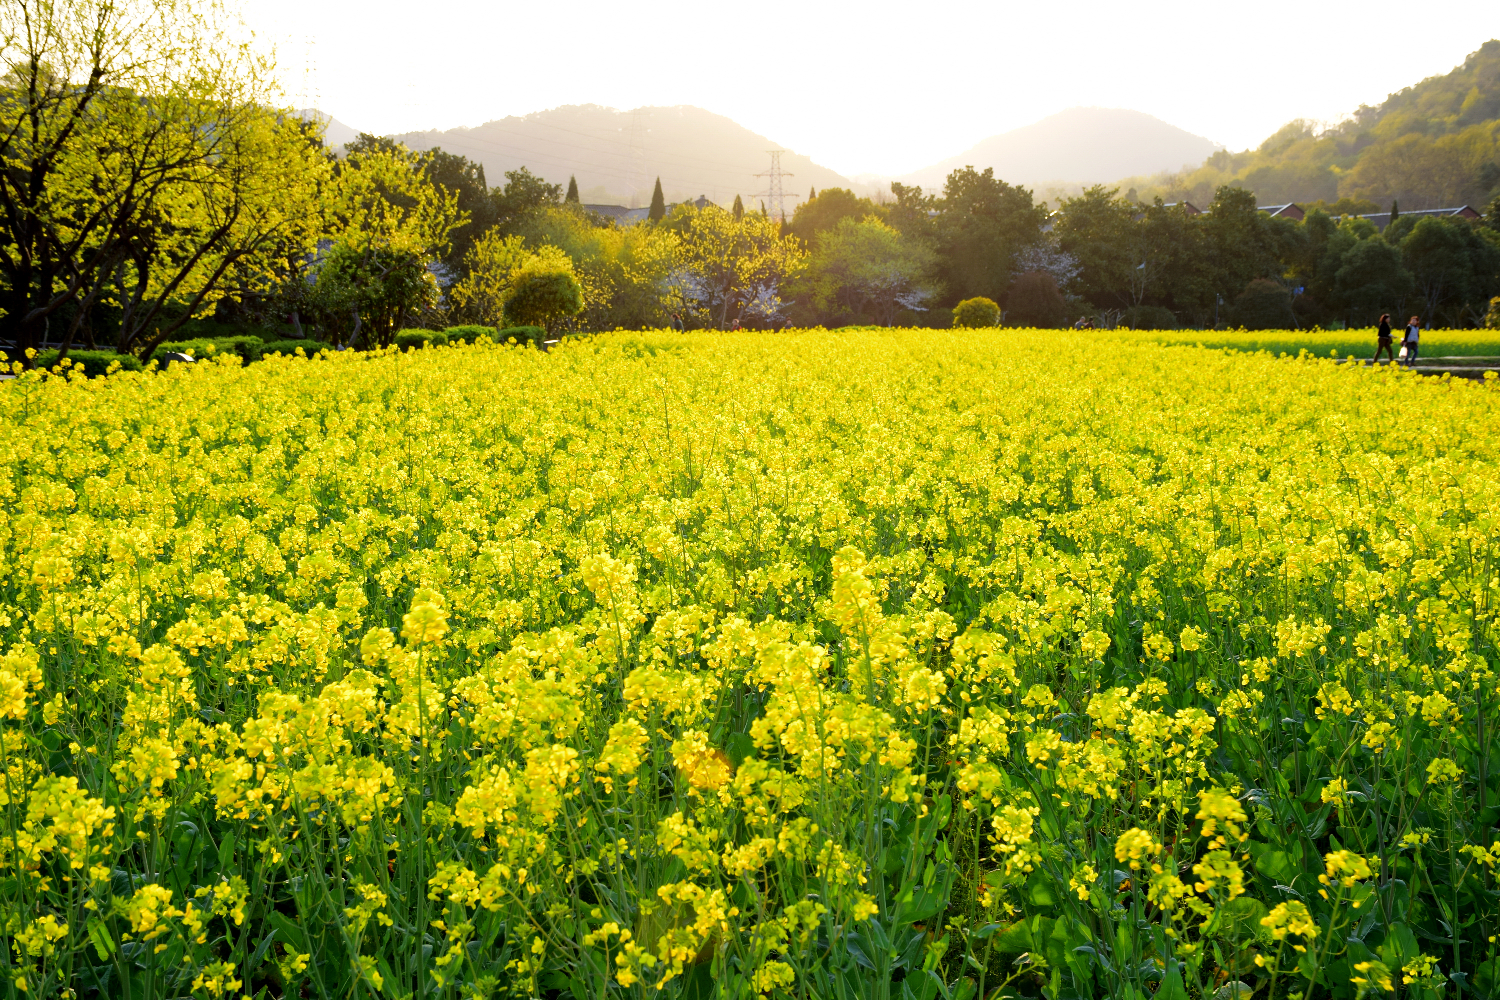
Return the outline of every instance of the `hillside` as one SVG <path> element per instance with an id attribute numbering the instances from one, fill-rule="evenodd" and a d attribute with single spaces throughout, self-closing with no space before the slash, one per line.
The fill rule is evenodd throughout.
<path id="1" fill-rule="evenodd" d="M 1122 191 L 1133 187 L 1140 198 L 1206 203 L 1219 185 L 1234 184 L 1254 190 L 1262 203 L 1352 200 L 1385 208 L 1395 199 L 1406 209 L 1485 205 L 1500 189 L 1500 40 L 1490 40 L 1447 75 L 1430 78 L 1390 96 L 1377 107 L 1361 107 L 1350 119 L 1322 132 L 1306 120 L 1290 122 L 1253 151 L 1213 153 L 1198 169 L 1132 177 L 1118 183 Z"/>
<path id="2" fill-rule="evenodd" d="M 981 170 L 989 166 L 1005 181 L 1033 188 L 1055 185 L 1088 185 L 1127 175 L 1179 169 L 1199 163 L 1222 146 L 1139 111 L 1079 106 L 1056 114 L 1030 125 L 985 139 L 966 152 L 900 178 L 903 182 L 919 184 L 928 189 L 938 188 L 950 172 L 969 164 Z"/>
<path id="3" fill-rule="evenodd" d="M 325 113 L 315 109 L 304 109 L 299 112 L 300 117 L 305 121 L 316 120 L 322 123 L 324 127 L 324 142 L 329 147 L 339 147 L 353 141 L 358 135 L 358 131 Z"/>
<path id="4" fill-rule="evenodd" d="M 474 127 L 394 136 L 415 150 L 439 147 L 482 163 L 489 183 L 503 184 L 503 173 L 524 166 L 551 182 L 564 183 L 576 175 L 583 202 L 643 206 L 649 204 L 655 180 L 660 177 L 668 202 L 703 196 L 726 206 L 739 194 L 753 207 L 757 193 L 766 189 L 767 179 L 754 176 L 770 167 L 768 152 L 779 145 L 725 118 L 694 106 L 648 107 L 625 112 L 594 105 L 575 105 L 493 121 Z M 810 187 L 851 186 L 847 179 L 799 154 L 783 153 L 782 169 L 795 175 L 785 183 L 789 213 Z"/>

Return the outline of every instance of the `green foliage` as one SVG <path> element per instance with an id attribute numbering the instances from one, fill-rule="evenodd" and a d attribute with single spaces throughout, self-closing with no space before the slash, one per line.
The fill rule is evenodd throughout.
<path id="1" fill-rule="evenodd" d="M 245 364 L 259 360 L 264 349 L 264 342 L 260 337 L 251 335 L 212 338 L 197 338 L 189 340 L 166 342 L 159 345 L 151 357 L 160 361 L 166 353 L 183 353 L 198 359 L 229 353 L 237 354 Z"/>
<path id="2" fill-rule="evenodd" d="M 1080 272 L 1075 282 L 1078 293 L 1099 308 L 1126 305 L 1133 270 L 1142 262 L 1137 251 L 1135 217 L 1140 210 L 1126 199 L 1118 197 L 1118 192 L 1097 185 L 1062 203 L 1055 228 L 1060 248 L 1078 260 Z"/>
<path id="3" fill-rule="evenodd" d="M 946 179 L 939 213 L 935 220 L 935 241 L 941 260 L 938 277 L 953 298 L 987 297 L 999 300 L 1009 283 L 1016 252 L 1033 241 L 1045 215 L 1041 207 L 1033 202 L 1030 192 L 995 178 L 990 167 L 979 173 L 968 167 L 955 171 Z"/>
<path id="4" fill-rule="evenodd" d="M 330 249 L 317 268 L 316 299 L 318 309 L 345 342 L 388 347 L 400 323 L 437 301 L 437 284 L 427 265 L 427 253 L 409 240 L 400 237 L 381 242 L 340 242 Z"/>
<path id="5" fill-rule="evenodd" d="M 403 350 L 420 349 L 429 346 L 433 347 L 446 346 L 450 341 L 445 331 L 435 331 L 423 329 L 410 328 L 398 331 L 393 340 L 394 345 Z"/>
<path id="6" fill-rule="evenodd" d="M 819 235 L 834 229 L 844 220 L 880 219 L 885 214 L 867 197 L 859 197 L 849 190 L 840 188 L 827 188 L 796 207 L 790 225 L 792 234 L 804 241 L 813 243 Z"/>
<path id="7" fill-rule="evenodd" d="M 1296 326 L 1295 317 L 1293 313 L 1291 292 L 1281 283 L 1269 279 L 1259 278 L 1248 283 L 1244 290 L 1236 297 L 1229 312 L 1228 318 L 1230 325 L 1250 330 L 1283 330 Z"/>
<path id="8" fill-rule="evenodd" d="M 1416 222 L 1400 244 L 1403 263 L 1412 276 L 1414 286 L 1424 305 L 1421 314 L 1429 319 L 1459 310 L 1471 312 L 1470 321 L 1481 320 L 1488 298 L 1500 287 L 1500 243 L 1481 234 L 1479 229 L 1464 222 L 1426 217 Z"/>
<path id="9" fill-rule="evenodd" d="M 276 354 L 294 357 L 300 348 L 306 356 L 310 357 L 328 348 L 328 344 L 316 340 L 306 339 L 287 339 L 268 342 L 264 344 L 262 351 L 262 358 L 270 357 Z"/>
<path id="10" fill-rule="evenodd" d="M 539 326 L 549 329 L 556 323 L 579 312 L 583 308 L 582 290 L 575 276 L 568 270 L 537 266 L 525 268 L 516 277 L 504 305 L 504 318 L 508 327 L 523 326 Z"/>
<path id="11" fill-rule="evenodd" d="M 922 242 L 905 236 L 877 219 L 846 216 L 817 240 L 804 277 L 797 283 L 797 298 L 809 298 L 820 322 L 833 323 L 866 316 L 882 326 L 892 326 L 901 310 L 921 310 L 932 295 L 936 254 Z M 834 189 L 825 189 L 824 198 Z"/>
<path id="12" fill-rule="evenodd" d="M 1006 325 L 1037 328 L 1057 328 L 1067 325 L 1067 304 L 1051 275 L 1044 272 L 1030 271 L 1019 275 L 1012 281 L 1007 297 L 1005 315 Z"/>
<path id="13" fill-rule="evenodd" d="M 953 310 L 953 326 L 960 328 L 990 328 L 999 326 L 1001 319 L 1001 311 L 999 306 L 994 300 L 983 297 L 975 297 L 959 302 Z"/>
<path id="14" fill-rule="evenodd" d="M 533 174 L 525 166 L 505 173 L 506 182 L 501 190 L 492 190 L 491 195 L 496 205 L 497 225 L 504 234 L 512 233 L 538 211 L 561 204 L 563 189 L 561 185 L 551 184 Z"/>
<path id="15" fill-rule="evenodd" d="M 482 337 L 496 338 L 496 331 L 494 327 L 479 325 L 460 325 L 446 328 L 443 332 L 446 336 L 448 344 L 469 344 L 476 343 Z"/>
<path id="16" fill-rule="evenodd" d="M 1392 95 L 1378 107 L 1362 107 L 1350 119 L 1324 131 L 1309 121 L 1292 121 L 1254 150 L 1215 153 L 1198 169 L 1121 182 L 1136 185 L 1147 199 L 1158 196 L 1169 202 L 1192 201 L 1200 205 L 1218 188 L 1231 183 L 1254 191 L 1262 204 L 1319 202 L 1323 204 L 1354 203 L 1370 214 L 1381 210 L 1364 205 L 1398 202 L 1404 210 L 1484 204 L 1493 196 L 1497 178 L 1491 167 L 1500 160 L 1500 40 L 1489 40 L 1449 74 L 1432 78 Z"/>
<path id="17" fill-rule="evenodd" d="M 1166 307 L 1151 305 L 1132 306 L 1124 311 L 1119 324 L 1129 329 L 1142 330 L 1176 330 L 1179 324 L 1174 314 Z"/>
<path id="18" fill-rule="evenodd" d="M 453 274 L 462 274 L 464 261 L 475 243 L 499 218 L 500 207 L 487 189 L 483 165 L 469 160 L 465 157 L 438 149 L 432 149 L 419 154 L 418 160 L 421 170 L 429 182 L 445 189 L 454 195 L 457 211 L 468 218 L 452 231 L 449 238 L 449 246 L 442 259 Z"/>
<path id="19" fill-rule="evenodd" d="M 675 267 L 669 278 L 672 311 L 687 322 L 726 329 L 736 322 L 754 321 L 770 325 L 782 319 L 780 290 L 806 267 L 806 256 L 799 239 L 783 236 L 779 224 L 761 214 L 747 214 L 737 222 L 729 212 L 712 205 L 700 210 L 690 205 L 680 205 L 661 227 L 679 235 Z"/>
<path id="20" fill-rule="evenodd" d="M 529 343 L 539 346 L 548 338 L 546 330 L 539 326 L 523 325 L 510 327 L 499 330 L 496 336 L 497 343 L 504 343 L 513 338 L 518 343 Z"/>
<path id="21" fill-rule="evenodd" d="M 1500 330 L 1500 296 L 1496 296 L 1490 300 L 1484 323 L 1485 329 L 1493 329 Z"/>
<path id="22" fill-rule="evenodd" d="M 118 370 L 137 372 L 142 371 L 144 367 L 139 359 L 129 354 L 122 354 L 111 351 L 85 350 L 70 350 L 65 360 L 69 362 L 68 368 L 81 369 L 88 377 L 99 377 Z M 34 362 L 37 369 L 50 370 L 59 363 L 59 351 L 54 348 L 38 352 Z"/>
<path id="23" fill-rule="evenodd" d="M 665 200 L 660 180 L 657 176 L 655 183 L 648 213 L 648 221 L 655 222 L 661 221 L 666 216 Z"/>

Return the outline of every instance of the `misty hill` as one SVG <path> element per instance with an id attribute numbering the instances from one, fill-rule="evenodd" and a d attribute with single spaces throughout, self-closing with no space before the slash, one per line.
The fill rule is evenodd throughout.
<path id="1" fill-rule="evenodd" d="M 770 167 L 769 151 L 779 145 L 721 116 L 693 106 L 652 107 L 621 111 L 594 105 L 575 105 L 493 121 L 474 127 L 399 135 L 394 137 L 416 151 L 437 147 L 482 163 L 489 184 L 503 184 L 503 172 L 523 166 L 551 182 L 563 184 L 576 175 L 584 203 L 647 206 L 658 175 L 668 202 L 704 196 L 726 207 L 738 193 L 752 209 L 757 203 L 754 194 L 767 189 L 767 179 L 754 176 Z M 796 175 L 785 183 L 788 213 L 805 197 L 809 187 L 850 186 L 849 180 L 799 154 L 787 152 L 781 156 L 782 169 Z"/>
<path id="2" fill-rule="evenodd" d="M 354 140 L 358 134 L 357 130 L 333 118 L 329 115 L 316 109 L 302 109 L 299 114 L 303 121 L 317 120 L 325 125 L 324 142 L 329 147 L 335 147 L 342 146 Z"/>
<path id="3" fill-rule="evenodd" d="M 1232 184 L 1253 190 L 1262 204 L 1345 200 L 1347 210 L 1377 211 L 1398 200 L 1402 209 L 1440 208 L 1468 204 L 1481 207 L 1500 190 L 1500 40 L 1490 40 L 1447 75 L 1432 77 L 1392 95 L 1378 107 L 1363 106 L 1348 120 L 1324 131 L 1301 119 L 1287 124 L 1254 150 L 1214 153 L 1197 169 L 1118 181 L 1122 190 L 1133 187 L 1144 201 L 1159 195 L 1167 202 L 1187 200 L 1204 205 L 1220 185 Z"/>
<path id="4" fill-rule="evenodd" d="M 1030 125 L 986 139 L 967 151 L 899 179 L 930 189 L 940 188 L 946 175 L 969 164 L 978 169 L 993 168 L 996 176 L 1008 182 L 1034 188 L 1052 185 L 1089 185 L 1133 174 L 1153 173 L 1198 164 L 1222 146 L 1142 112 L 1081 106 L 1058 113 Z"/>

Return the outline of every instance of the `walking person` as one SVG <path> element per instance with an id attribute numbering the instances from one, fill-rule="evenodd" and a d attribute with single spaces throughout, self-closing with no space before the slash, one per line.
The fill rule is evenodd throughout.
<path id="1" fill-rule="evenodd" d="M 1403 342 L 1407 367 L 1414 367 L 1417 358 L 1421 323 L 1419 317 L 1412 316 L 1405 331 Z"/>
<path id="2" fill-rule="evenodd" d="M 1386 353 L 1389 361 L 1394 362 L 1395 356 L 1392 347 L 1392 332 L 1389 314 L 1382 314 L 1379 320 L 1377 348 L 1372 363 L 1378 363 L 1382 350 Z"/>

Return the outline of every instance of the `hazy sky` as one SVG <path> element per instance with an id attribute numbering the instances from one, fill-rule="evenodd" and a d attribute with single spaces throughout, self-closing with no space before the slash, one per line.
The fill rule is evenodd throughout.
<path id="1" fill-rule="evenodd" d="M 593 103 L 623 109 L 646 105 L 693 104 L 726 116 L 845 175 L 902 173 L 959 153 L 980 139 L 1079 104 L 1137 109 L 1236 149 L 1251 147 L 1293 117 L 1329 120 L 1456 65 L 1489 38 L 1500 36 L 1500 4 L 1490 0 L 1349 3 L 1309 0 L 1260 2 L 1252 17 L 1234 5 L 1173 0 L 1130 5 L 1076 2 L 981 3 L 956 0 L 858 5 L 817 0 L 768 6 L 655 0 L 626 4 L 596 0 L 520 3 L 437 0 L 417 3 L 388 1 L 243 0 L 245 18 L 263 41 L 277 43 L 290 103 L 314 93 L 321 108 L 356 129 L 381 133 L 468 125 L 568 104 Z"/>

